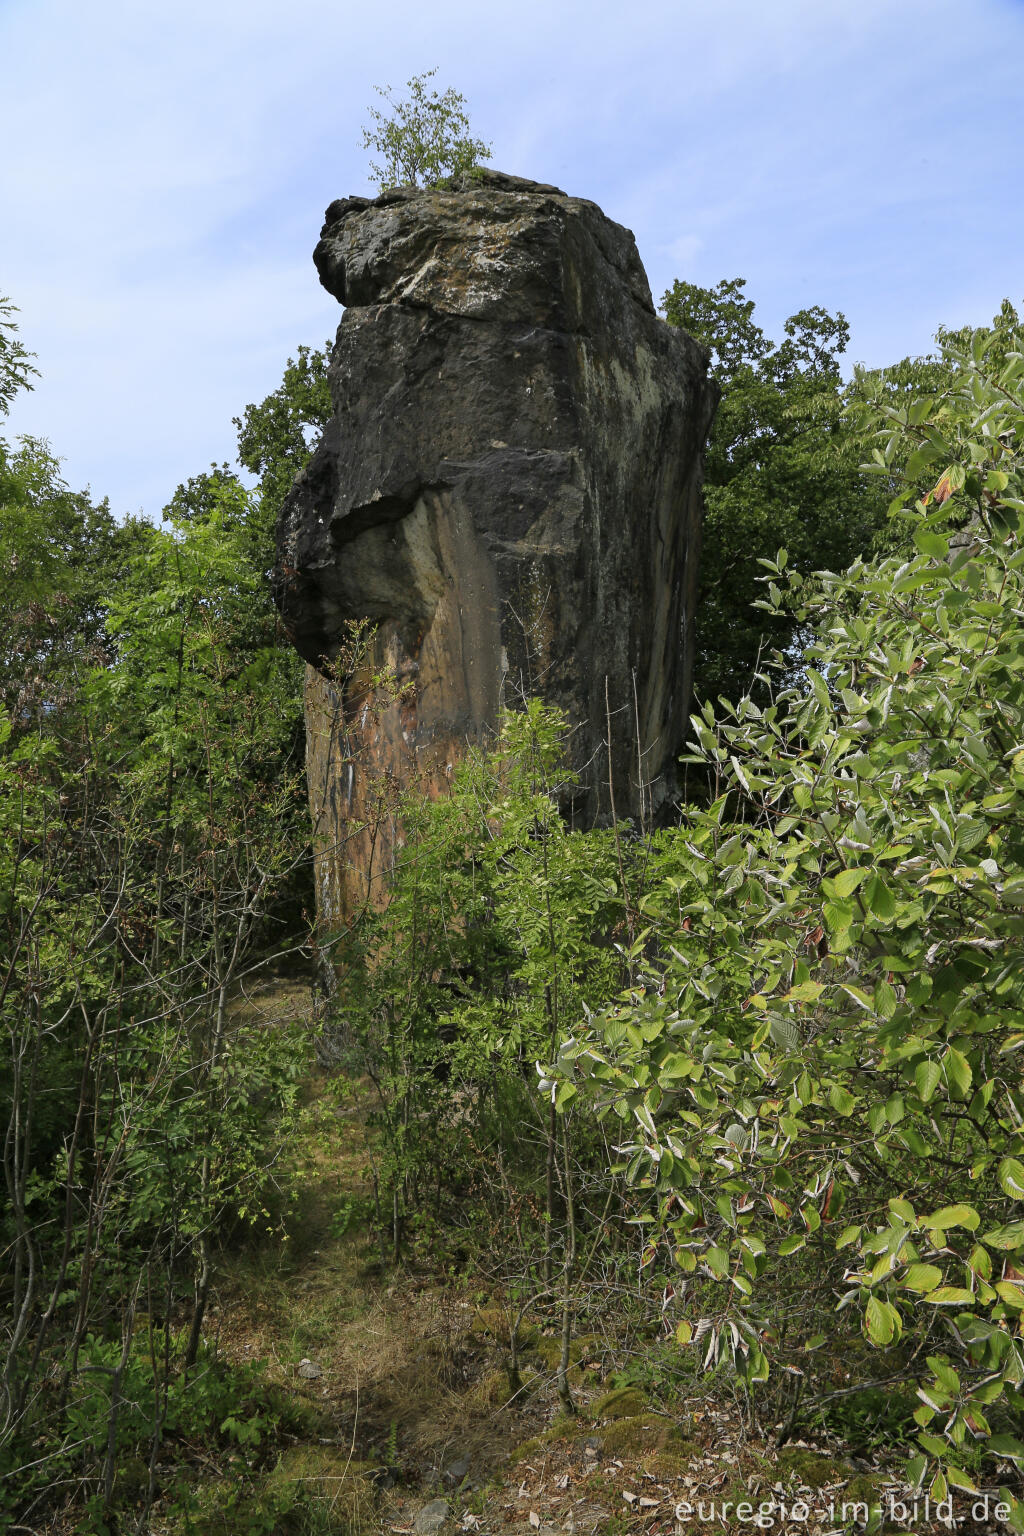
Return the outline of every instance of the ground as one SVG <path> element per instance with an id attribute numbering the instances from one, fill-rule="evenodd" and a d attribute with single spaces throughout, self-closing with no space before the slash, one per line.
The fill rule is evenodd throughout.
<path id="1" fill-rule="evenodd" d="M 868 1506 L 882 1506 L 881 1529 L 923 1530 L 933 1522 L 914 1515 L 897 1471 L 901 1458 L 861 1460 L 835 1436 L 790 1442 L 780 1450 L 745 1418 L 740 1398 L 698 1372 L 667 1409 L 639 1386 L 621 1383 L 630 1363 L 618 1352 L 613 1330 L 581 1337 L 574 1345 L 571 1378 L 577 1415 L 565 1417 L 555 1387 L 558 1340 L 540 1317 L 520 1330 L 522 1391 L 511 1391 L 505 1314 L 500 1299 L 471 1274 L 442 1273 L 422 1260 L 395 1269 L 382 1257 L 373 1234 L 369 1087 L 313 1074 L 299 1144 L 281 1149 L 267 1218 L 249 1234 L 236 1233 L 225 1246 L 208 1330 L 230 1362 L 263 1361 L 269 1385 L 295 1403 L 303 1432 L 286 1434 L 253 1508 L 271 1511 L 244 1529 L 262 1536 L 447 1532 L 508 1533 L 665 1533 L 700 1527 L 729 1532 L 749 1529 L 764 1505 L 762 1528 L 820 1534 L 862 1528 Z M 246 1005 L 264 1011 L 269 1026 L 285 1012 L 310 1011 L 309 990 L 295 983 L 259 994 Z M 200 1536 L 242 1529 L 218 1514 L 216 1478 L 205 1496 L 206 1515 L 190 1528 Z M 995 1522 L 967 1520 L 959 1529 L 995 1528 Z M 970 1497 L 962 1495 L 956 1513 L 969 1513 Z"/>

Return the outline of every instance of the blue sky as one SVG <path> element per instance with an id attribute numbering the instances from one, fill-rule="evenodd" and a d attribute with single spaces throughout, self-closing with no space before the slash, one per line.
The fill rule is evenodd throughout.
<path id="1" fill-rule="evenodd" d="M 437 84 L 464 92 L 476 133 L 494 144 L 493 164 L 591 198 L 634 232 L 657 299 L 676 276 L 703 283 L 744 275 L 764 327 L 776 333 L 786 315 L 810 302 L 845 311 L 852 327 L 851 358 L 875 365 L 927 349 L 937 324 L 984 323 L 1004 296 L 1024 298 L 1022 164 L 1024 0 L 517 0 L 378 0 L 376 6 L 342 0 L 182 0 L 160 7 L 128 0 L 0 0 L 7 150 L 0 160 L 0 290 L 21 307 L 22 339 L 36 351 L 43 378 L 14 408 L 6 432 L 45 435 L 64 460 L 68 483 L 110 496 L 114 511 L 157 514 L 179 481 L 235 453 L 231 418 L 274 387 L 297 342 L 322 343 L 337 325 L 338 307 L 319 287 L 310 258 L 327 202 L 370 187 L 360 131 L 378 83 L 400 88 L 411 75 L 438 65 Z"/>

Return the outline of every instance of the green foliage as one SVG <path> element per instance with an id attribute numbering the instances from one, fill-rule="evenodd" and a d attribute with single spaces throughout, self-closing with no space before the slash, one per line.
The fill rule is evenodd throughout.
<path id="1" fill-rule="evenodd" d="M 991 325 L 975 329 L 939 327 L 936 337 L 942 353 L 921 358 L 907 358 L 881 370 L 856 369 L 847 391 L 848 413 L 855 432 L 872 458 L 871 473 L 888 496 L 895 499 L 906 486 L 910 461 L 918 445 L 914 431 L 907 432 L 887 445 L 884 466 L 879 461 L 880 450 L 872 438 L 880 411 L 906 409 L 911 426 L 920 425 L 926 415 L 940 425 L 958 412 L 957 395 L 963 383 L 961 358 L 970 353 L 974 344 L 985 344 L 991 364 L 1002 365 L 1020 324 L 1015 307 L 1005 299 Z M 906 520 L 898 516 L 898 508 L 891 508 L 887 524 L 876 532 L 875 548 L 887 551 L 912 548 Z M 921 465 L 915 465 L 911 479 L 922 498 L 930 489 L 921 476 Z"/>
<path id="2" fill-rule="evenodd" d="M 937 1494 L 1024 1459 L 1024 1100 L 1017 1063 L 1024 1044 L 1024 641 L 1024 396 L 1020 324 L 1011 305 L 984 331 L 942 333 L 943 355 L 840 381 L 846 322 L 815 308 L 792 317 L 778 346 L 763 337 L 739 281 L 705 291 L 677 283 L 665 308 L 711 347 L 727 393 L 709 459 L 708 591 L 703 612 L 703 691 L 725 695 L 693 720 L 714 802 L 653 837 L 626 826 L 570 833 L 559 811 L 572 792 L 564 718 L 535 702 L 502 717 L 496 741 L 467 755 L 442 794 L 404 799 L 391 900 L 345 935 L 333 1031 L 375 1090 L 374 1192 L 339 1203 L 330 1229 L 337 1238 L 367 1223 L 442 1265 L 474 1259 L 496 1284 L 510 1395 L 521 1390 L 520 1350 L 556 1374 L 567 1411 L 573 1313 L 596 1265 L 595 1323 L 645 1279 L 635 1324 L 648 1349 L 614 1380 L 670 1396 L 700 1367 L 739 1374 L 747 1389 L 868 1444 L 909 1443 L 912 1477 Z M 182 1481 L 164 1499 L 190 1529 L 318 1529 L 304 1471 L 272 1465 L 290 1410 L 267 1386 L 218 1363 L 201 1336 L 219 1243 L 236 1223 L 268 1222 L 274 1152 L 294 1128 L 309 1045 L 298 1026 L 256 1024 L 231 1008 L 242 979 L 294 925 L 309 841 L 301 777 L 300 665 L 281 637 L 267 582 L 279 505 L 330 412 L 326 353 L 300 348 L 277 390 L 235 423 L 253 491 L 225 464 L 177 488 L 160 527 L 115 524 L 106 506 L 68 488 L 44 443 L 0 444 L 0 620 L 10 641 L 0 662 L 0 1083 L 4 1337 L 0 1361 L 0 1514 L 26 1523 L 74 1489 L 83 1530 L 148 1519 L 157 1463 Z M 462 176 L 483 146 L 468 140 L 461 96 L 428 94 L 419 76 L 410 103 L 368 137 L 395 176 Z M 792 1380 L 835 1385 L 833 1345 L 854 1370 L 881 1353 L 884 1388 L 784 1399 Z M 33 371 L 0 303 L 0 408 Z M 198 1438 L 234 1480 L 212 1495 L 194 1490 L 186 1467 Z M 742 686 L 762 642 L 787 653 L 746 698 Z M 862 551 L 846 575 L 811 576 Z"/>
<path id="3" fill-rule="evenodd" d="M 262 1491 L 263 1471 L 276 1455 L 281 1437 L 310 1431 L 305 1405 L 267 1382 L 262 1361 L 232 1366 L 204 1344 L 191 1368 L 185 1366 L 186 1338 L 148 1321 L 139 1329 L 126 1352 L 121 1339 L 89 1334 L 82 1340 L 78 1368 L 69 1385 L 65 1413 L 66 1443 L 42 1457 L 15 1440 L 0 1449 L 0 1512 L 14 1518 L 30 1498 L 62 1485 L 73 1487 L 89 1464 L 102 1463 L 113 1448 L 115 1470 L 106 1499 L 101 1491 L 86 1498 L 76 1528 L 88 1536 L 102 1536 L 118 1518 L 139 1520 L 158 1493 L 168 1514 L 195 1512 L 201 1504 L 193 1490 L 191 1447 L 200 1442 L 238 1493 L 265 1508 L 270 1501 L 253 1496 Z M 153 1424 L 160 1425 L 159 1464 L 152 1460 Z M 35 1463 L 23 1471 L 19 1461 Z"/>
<path id="4" fill-rule="evenodd" d="M 460 180 L 470 175 L 479 162 L 491 158 L 491 146 L 472 137 L 463 95 L 450 88 L 442 93 L 428 88 L 428 83 L 437 72 L 436 68 L 407 81 L 408 98 L 396 101 L 389 87 L 375 88 L 391 109 L 390 116 L 377 108 L 369 108 L 372 126 L 363 129 L 362 145 L 382 156 L 382 162 L 370 161 L 370 167 L 382 192 L 401 185 L 432 186 L 448 178 Z"/>
<path id="5" fill-rule="evenodd" d="M 233 475 L 215 474 L 180 490 L 167 529 L 114 524 L 106 507 L 68 490 L 47 448 L 26 439 L 14 450 L 0 442 L 0 553 L 7 577 L 0 601 L 11 645 L 4 656 L 0 723 L 0 1106 L 3 1345 L 0 1351 L 0 1457 L 6 1461 L 5 1508 L 22 1518 L 78 1488 L 93 1529 L 103 1529 L 118 1498 L 118 1467 L 142 1436 L 154 1456 L 173 1429 L 178 1376 L 197 1384 L 216 1239 L 232 1222 L 261 1219 L 272 1162 L 267 1138 L 291 1125 L 309 1043 L 295 1026 L 264 1027 L 231 1009 L 240 981 L 292 921 L 279 905 L 297 867 L 306 864 L 308 838 L 298 750 L 298 662 L 280 643 L 264 575 L 253 557 L 251 495 Z M 143 1312 L 191 1318 L 179 1361 L 167 1338 L 136 1354 L 136 1327 Z M 253 1420 L 236 1409 L 223 1435 L 255 1443 Z"/>
<path id="6" fill-rule="evenodd" d="M 17 730 L 56 730 L 62 707 L 73 699 L 82 676 L 92 666 L 101 663 L 108 647 L 104 629 L 108 599 L 135 550 L 144 524 L 132 520 L 118 526 L 105 502 L 95 506 L 86 494 L 69 490 L 61 475 L 59 462 L 43 441 L 24 437 L 14 447 L 0 438 L 0 626 L 6 639 L 0 657 L 0 700 Z"/>
<path id="7" fill-rule="evenodd" d="M 786 320 L 782 342 L 771 343 L 757 323 L 742 278 L 704 288 L 678 280 L 662 299 L 666 320 L 689 331 L 710 350 L 713 374 L 724 390 L 707 449 L 695 688 L 698 699 L 738 699 L 748 692 L 760 704 L 768 697 L 757 670 L 776 651 L 786 655 L 791 677 L 796 675 L 802 632 L 792 610 L 769 612 L 759 606 L 761 561 L 785 546 L 790 568 L 803 575 L 846 568 L 854 558 L 905 546 L 906 530 L 888 511 L 907 461 L 897 447 L 884 478 L 865 474 L 863 465 L 879 408 L 932 400 L 941 416 L 943 396 L 954 384 L 968 331 L 939 328 L 940 355 L 905 359 L 884 369 L 855 368 L 851 382 L 843 383 L 840 361 L 849 343 L 846 319 L 813 305 Z M 999 316 L 979 333 L 991 338 L 997 355 L 1017 322 L 1013 306 L 1005 300 Z"/>
<path id="8" fill-rule="evenodd" d="M 18 311 L 8 298 L 0 295 L 0 416 L 9 414 L 11 401 L 20 389 L 32 389 L 31 378 L 39 374 L 30 361 L 34 354 L 28 351 L 18 337 L 19 328 L 13 317 Z"/>
<path id="9" fill-rule="evenodd" d="M 759 595 L 760 560 L 785 545 L 794 570 L 840 569 L 871 549 L 877 528 L 885 525 L 888 497 L 860 472 L 863 442 L 844 413 L 844 389 L 839 364 L 850 334 L 845 318 L 813 305 L 786 320 L 782 342 L 771 343 L 753 318 L 755 303 L 744 296 L 745 282 L 737 278 L 706 289 L 678 280 L 661 301 L 667 321 L 687 330 L 712 351 L 712 371 L 724 390 L 706 453 L 705 502 L 695 676 L 697 698 L 736 700 L 749 691 L 762 697 L 755 676 L 760 661 L 773 650 L 790 651 L 799 635 L 791 613 L 768 613 L 753 607 Z"/>
<path id="10" fill-rule="evenodd" d="M 813 1426 L 837 1435 L 860 1453 L 890 1453 L 896 1448 L 910 1455 L 915 1448 L 917 1429 L 914 1416 L 920 1401 L 912 1390 L 864 1386 L 860 1388 L 850 1388 L 827 1397 L 812 1417 Z"/>
<path id="11" fill-rule="evenodd" d="M 707 1366 L 726 1355 L 752 1384 L 783 1362 L 807 1371 L 821 1342 L 766 1317 L 766 1297 L 787 1265 L 807 1261 L 840 1297 L 836 1328 L 855 1318 L 869 1344 L 917 1387 L 917 1447 L 909 1475 L 942 1497 L 948 1485 L 971 1488 L 972 1445 L 999 1464 L 1022 1462 L 1024 1107 L 1017 1057 L 1024 1042 L 1024 915 L 1024 647 L 1019 616 L 1024 606 L 1024 351 L 1013 323 L 943 345 L 950 386 L 919 401 L 879 401 L 877 471 L 883 484 L 903 461 L 906 486 L 895 503 L 913 552 L 865 562 L 810 584 L 780 556 L 767 565 L 766 609 L 809 629 L 801 678 L 762 708 L 748 699 L 693 718 L 699 753 L 720 785 L 712 807 L 688 813 L 680 835 L 688 858 L 643 903 L 656 940 L 643 979 L 562 1048 L 558 1078 L 589 1089 L 630 1128 L 629 1175 L 650 1190 L 660 1217 L 658 1232 L 684 1275 L 704 1276 L 719 1299 L 699 1320 L 678 1325 Z"/>
<path id="12" fill-rule="evenodd" d="M 259 551 L 254 563 L 269 576 L 274 561 L 274 534 L 277 515 L 297 472 L 305 466 L 333 410 L 328 379 L 329 343 L 320 350 L 299 345 L 296 358 L 288 358 L 280 386 L 258 404 L 250 404 L 234 422 L 238 435 L 238 458 L 243 467 L 259 478 L 257 506 L 250 507 L 248 523 L 258 531 Z"/>
<path id="13" fill-rule="evenodd" d="M 536 1093 L 536 1061 L 549 1057 L 563 1024 L 607 996 L 622 976 L 622 960 L 612 941 L 624 914 L 613 833 L 571 834 L 559 814 L 558 800 L 570 781 L 564 754 L 565 724 L 558 712 L 532 700 L 523 712 L 504 713 L 493 749 L 473 752 L 454 770 L 449 792 L 436 799 L 411 796 L 402 808 L 405 837 L 387 910 L 367 914 L 347 943 L 335 1007 L 356 1050 L 353 1065 L 371 1074 L 379 1097 L 378 1121 L 383 1150 L 378 1172 L 381 1215 L 396 1229 L 436 1218 L 454 1196 L 476 1195 L 506 1205 L 514 1188 L 542 1186 L 549 1127 Z M 482 1168 L 502 1169 L 495 1190 L 487 1190 Z"/>

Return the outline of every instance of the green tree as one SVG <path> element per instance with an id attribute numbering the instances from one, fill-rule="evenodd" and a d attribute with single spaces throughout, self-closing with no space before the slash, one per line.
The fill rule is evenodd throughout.
<path id="1" fill-rule="evenodd" d="M 7 297 L 0 295 L 0 415 L 8 415 L 11 402 L 20 389 L 32 389 L 31 378 L 39 374 L 30 360 L 35 354 L 28 351 L 18 337 L 19 327 L 12 317 L 19 312 Z"/>
<path id="2" fill-rule="evenodd" d="M 919 445 L 911 432 L 903 435 L 888 445 L 886 458 L 872 439 L 880 410 L 912 410 L 911 422 L 916 425 L 928 419 L 942 424 L 949 415 L 956 419 L 962 408 L 961 357 L 970 354 L 974 345 L 986 344 L 990 368 L 1005 362 L 1021 323 L 1011 300 L 1005 298 L 990 325 L 977 328 L 939 326 L 935 339 L 939 352 L 921 357 L 907 357 L 882 369 L 869 370 L 857 367 L 847 388 L 848 414 L 854 435 L 874 459 L 871 468 L 880 489 L 890 498 L 898 497 L 906 478 L 908 466 Z M 910 547 L 907 521 L 891 514 L 875 533 L 875 549 L 894 550 Z M 921 484 L 922 496 L 929 488 Z"/>
<path id="3" fill-rule="evenodd" d="M 234 643 L 258 582 L 228 529 L 215 511 L 201 523 L 169 532 L 150 527 L 125 591 L 111 598 L 106 623 L 110 645 L 102 662 L 82 663 L 76 694 L 60 708 L 60 726 L 15 734 L 0 715 L 0 1104 L 3 1186 L 0 1196 L 0 1241 L 10 1258 L 0 1362 L 0 1510 L 21 1512 L 69 1473 L 109 1511 L 118 1448 L 137 1416 L 119 1388 L 125 1373 L 146 1377 L 155 1415 L 145 1427 L 145 1452 L 155 1469 L 172 1377 L 197 1361 L 218 1233 L 227 1219 L 254 1217 L 267 1176 L 266 1130 L 293 1107 L 305 1044 L 297 1030 L 269 1031 L 233 1017 L 228 1004 L 240 980 L 280 938 L 278 900 L 296 862 L 307 862 L 308 831 L 290 722 L 295 693 L 290 658 L 274 647 L 240 652 Z M 135 1320 L 144 1295 L 189 1323 L 180 1349 L 153 1340 L 140 1349 Z M 83 1373 L 97 1369 L 113 1384 L 104 1394 L 89 1393 Z M 23 1479 L 16 1472 L 27 1461 L 37 1470 Z"/>
<path id="4" fill-rule="evenodd" d="M 508 1141 L 508 1127 L 537 1108 L 528 1086 L 536 1060 L 551 1053 L 566 1019 L 604 995 L 620 975 L 620 958 L 606 940 L 621 911 L 612 833 L 570 834 L 559 813 L 558 798 L 572 778 L 565 757 L 566 724 L 559 713 L 531 700 L 524 711 L 504 713 L 496 739 L 487 750 L 473 750 L 454 770 L 449 792 L 437 798 L 411 794 L 402 809 L 403 843 L 386 909 L 366 912 L 344 946 L 337 1006 L 349 1029 L 357 1028 L 380 1096 L 388 1164 L 385 1181 L 393 1209 L 412 1216 L 419 1186 L 433 1193 L 467 1178 L 465 1129 L 443 1109 L 455 1083 L 471 1085 L 479 1095 L 475 1112 L 465 1111 L 482 1144 Z M 534 1126 L 548 1152 L 548 1119 Z M 513 1147 L 506 1153 L 518 1167 L 524 1152 Z"/>
<path id="5" fill-rule="evenodd" d="M 44 440 L 24 435 L 13 444 L 0 436 L 0 631 L 5 639 L 0 655 L 0 707 L 6 710 L 15 736 L 31 729 L 53 732 L 59 727 L 62 706 L 74 696 L 79 677 L 104 654 L 106 605 L 138 542 L 140 523 L 131 519 L 118 525 L 105 500 L 95 505 L 87 493 L 70 490 L 63 477 L 58 459 Z M 8 301 L 0 298 L 0 416 L 7 414 L 17 391 L 32 388 L 31 379 L 36 373 L 11 317 L 17 312 Z"/>
<path id="6" fill-rule="evenodd" d="M 258 478 L 258 502 L 251 514 L 255 527 L 255 543 L 268 574 L 273 565 L 276 519 L 296 474 L 306 465 L 333 412 L 328 375 L 331 346 L 327 342 L 321 350 L 299 344 L 295 359 L 288 358 L 280 385 L 259 403 L 247 405 L 242 417 L 233 419 L 238 435 L 238 458 L 241 465 Z"/>
<path id="7" fill-rule="evenodd" d="M 137 616 L 164 602 L 174 623 L 185 613 L 184 630 L 216 616 L 218 652 L 228 683 L 244 682 L 264 735 L 262 773 L 291 787 L 287 823 L 294 833 L 304 817 L 305 788 L 295 770 L 303 755 L 302 662 L 285 636 L 272 595 L 276 520 L 295 473 L 307 462 L 332 409 L 327 377 L 328 351 L 299 346 L 295 360 L 289 357 L 279 387 L 236 419 L 239 463 L 258 481 L 253 489 L 225 462 L 180 484 L 162 513 L 171 533 L 159 536 L 147 527 L 139 533 L 140 546 L 119 582 L 125 636 L 146 651 Z M 275 881 L 277 919 L 292 927 L 312 904 L 311 870 L 305 858 L 296 858 L 287 881 Z M 212 586 L 203 600 L 201 571 L 209 570 Z M 142 654 L 137 675 L 147 677 L 150 664 Z M 164 621 L 154 614 L 153 641 Z M 188 597 L 173 584 L 183 579 L 189 587 Z M 120 620 L 107 637 L 122 634 Z"/>
<path id="8" fill-rule="evenodd" d="M 43 441 L 24 437 L 14 447 L 0 439 L 0 625 L 6 639 L 0 657 L 0 704 L 6 709 L 17 734 L 31 728 L 52 733 L 59 726 L 61 706 L 74 696 L 83 673 L 102 659 L 110 646 L 104 625 L 112 593 L 125 576 L 146 526 L 137 519 L 118 524 L 105 501 L 94 505 L 87 493 L 72 491 L 63 478 L 59 461 Z"/>
<path id="9" fill-rule="evenodd" d="M 706 512 L 702 547 L 695 683 L 697 698 L 738 698 L 757 685 L 753 675 L 773 651 L 791 652 L 799 636 L 791 615 L 768 615 L 753 607 L 759 595 L 760 560 L 784 545 L 794 570 L 844 569 L 856 555 L 869 552 L 877 530 L 886 523 L 887 495 L 862 474 L 863 442 L 844 413 L 845 398 L 839 362 L 848 344 L 848 322 L 816 305 L 788 318 L 781 343 L 771 343 L 754 319 L 754 302 L 745 296 L 745 281 L 735 278 L 706 289 L 678 280 L 661 300 L 667 321 L 687 330 L 711 350 L 712 370 L 724 390 L 706 453 Z"/>
<path id="10" fill-rule="evenodd" d="M 387 86 L 375 88 L 391 109 L 390 116 L 377 108 L 369 108 L 372 126 L 363 129 L 363 147 L 375 151 L 383 160 L 369 162 L 382 192 L 401 185 L 433 185 L 447 178 L 465 179 L 481 161 L 491 158 L 491 146 L 471 136 L 464 96 L 450 88 L 442 93 L 428 88 L 428 83 L 437 72 L 436 68 L 407 81 L 408 98 L 396 100 Z"/>
<path id="11" fill-rule="evenodd" d="M 1016 1056 L 1024 1043 L 1024 812 L 1024 646 L 1018 617 L 1024 605 L 1024 339 L 1014 318 L 943 346 L 950 387 L 921 401 L 880 399 L 876 421 L 880 483 L 906 463 L 895 514 L 903 518 L 911 548 L 808 583 L 780 556 L 768 563 L 767 611 L 811 627 L 802 679 L 763 710 L 748 698 L 694 718 L 701 755 L 722 792 L 709 811 L 689 810 L 681 835 L 686 855 L 645 902 L 657 941 L 643 978 L 562 1050 L 561 1075 L 585 1083 L 630 1126 L 630 1175 L 650 1191 L 675 1265 L 708 1281 L 702 1315 L 679 1318 L 680 1343 L 698 1342 L 706 1365 L 726 1357 L 753 1384 L 779 1363 L 809 1375 L 824 1334 L 858 1325 L 894 1380 L 903 1374 L 917 1390 L 911 1479 L 941 1498 L 950 1486 L 973 1489 L 979 1464 L 1023 1464 L 1024 1314 L 1024 1099 Z M 821 1284 L 825 1319 L 778 1308 L 779 1274 L 799 1266 L 804 1291 Z M 745 821 L 730 825 L 726 807 L 740 805 Z"/>
<path id="12" fill-rule="evenodd" d="M 281 900 L 307 856 L 308 828 L 301 785 L 297 658 L 278 643 L 265 574 L 253 557 L 251 494 L 229 473 L 190 482 L 174 500 L 169 529 L 115 524 L 106 506 L 68 489 L 46 445 L 26 438 L 15 448 L 0 440 L 0 612 L 7 641 L 0 674 L 0 1195 L 0 1519 L 32 1521 L 64 1490 L 77 1489 L 86 1506 L 75 1528 L 110 1530 L 116 1467 L 126 1446 L 148 1459 L 151 1503 L 158 1456 L 198 1355 L 217 1235 L 227 1220 L 255 1216 L 267 1177 L 267 1135 L 293 1108 L 306 1044 L 298 1030 L 269 1031 L 231 1016 L 231 992 L 284 932 Z M 187 1320 L 183 1339 L 173 1340 L 171 1318 Z"/>

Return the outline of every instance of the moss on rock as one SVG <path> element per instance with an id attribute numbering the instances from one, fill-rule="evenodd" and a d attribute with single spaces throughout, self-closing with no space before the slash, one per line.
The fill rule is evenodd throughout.
<path id="1" fill-rule="evenodd" d="M 624 1387 L 612 1391 L 599 1400 L 594 1406 L 594 1412 L 597 1417 L 614 1419 L 633 1418 L 644 1413 L 649 1407 L 648 1400 L 640 1389 L 633 1387 Z"/>
<path id="2" fill-rule="evenodd" d="M 799 1447 L 792 1447 L 781 1450 L 778 1458 L 777 1474 L 782 1481 L 795 1481 L 804 1486 L 816 1489 L 840 1482 L 849 1469 L 845 1464 L 830 1457 Z"/>
<path id="3" fill-rule="evenodd" d="M 638 1458 L 646 1464 L 650 1457 L 667 1457 L 688 1464 L 695 1449 L 677 1425 L 668 1419 L 649 1411 L 638 1416 L 618 1419 L 601 1431 L 602 1453 L 609 1456 Z"/>

